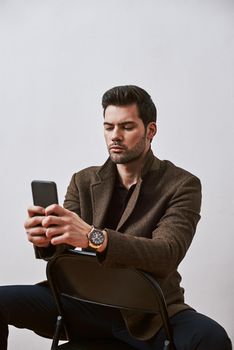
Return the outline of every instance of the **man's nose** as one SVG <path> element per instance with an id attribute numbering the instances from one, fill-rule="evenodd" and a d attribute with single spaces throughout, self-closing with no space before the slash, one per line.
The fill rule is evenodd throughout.
<path id="1" fill-rule="evenodd" d="M 118 141 L 122 140 L 122 135 L 120 130 L 118 129 L 120 128 L 114 128 L 111 136 L 113 142 L 114 141 Z"/>

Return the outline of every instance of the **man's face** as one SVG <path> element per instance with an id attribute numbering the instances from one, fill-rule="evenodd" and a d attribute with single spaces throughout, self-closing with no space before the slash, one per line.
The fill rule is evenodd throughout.
<path id="1" fill-rule="evenodd" d="M 141 157 L 148 149 L 150 143 L 146 136 L 146 132 L 145 127 L 142 120 L 138 117 L 138 110 L 136 104 L 125 106 L 115 106 L 111 105 L 107 107 L 105 112 L 104 127 L 104 133 L 105 139 L 108 149 L 109 154 L 112 161 L 117 164 L 125 164 L 135 160 Z"/>

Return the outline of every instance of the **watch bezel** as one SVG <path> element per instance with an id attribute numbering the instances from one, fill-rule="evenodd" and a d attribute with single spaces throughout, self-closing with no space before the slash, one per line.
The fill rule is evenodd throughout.
<path id="1" fill-rule="evenodd" d="M 103 245 L 105 239 L 105 235 L 103 231 L 94 227 L 93 227 L 91 231 L 89 232 L 88 236 L 89 246 L 92 248 L 97 249 L 102 246 L 102 243 Z M 96 233 L 98 233 L 100 238 L 101 236 L 102 238 L 101 242 L 99 242 L 95 241 L 94 237 L 92 236 Z"/>

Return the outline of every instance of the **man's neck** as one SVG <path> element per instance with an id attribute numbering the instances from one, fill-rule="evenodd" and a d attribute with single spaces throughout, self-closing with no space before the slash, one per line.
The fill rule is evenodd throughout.
<path id="1" fill-rule="evenodd" d="M 141 176 L 141 171 L 145 161 L 146 155 L 149 151 L 147 149 L 139 158 L 131 162 L 124 164 L 117 164 L 117 169 L 120 180 L 124 187 L 128 189 L 133 185 L 137 183 Z"/>

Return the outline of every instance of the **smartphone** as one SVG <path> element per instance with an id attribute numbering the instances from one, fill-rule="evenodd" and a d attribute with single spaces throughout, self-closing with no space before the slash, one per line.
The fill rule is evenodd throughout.
<path id="1" fill-rule="evenodd" d="M 58 204 L 58 200 L 57 187 L 55 182 L 51 181 L 32 180 L 31 184 L 33 200 L 34 205 L 40 206 L 44 208 L 45 208 L 52 204 Z"/>

